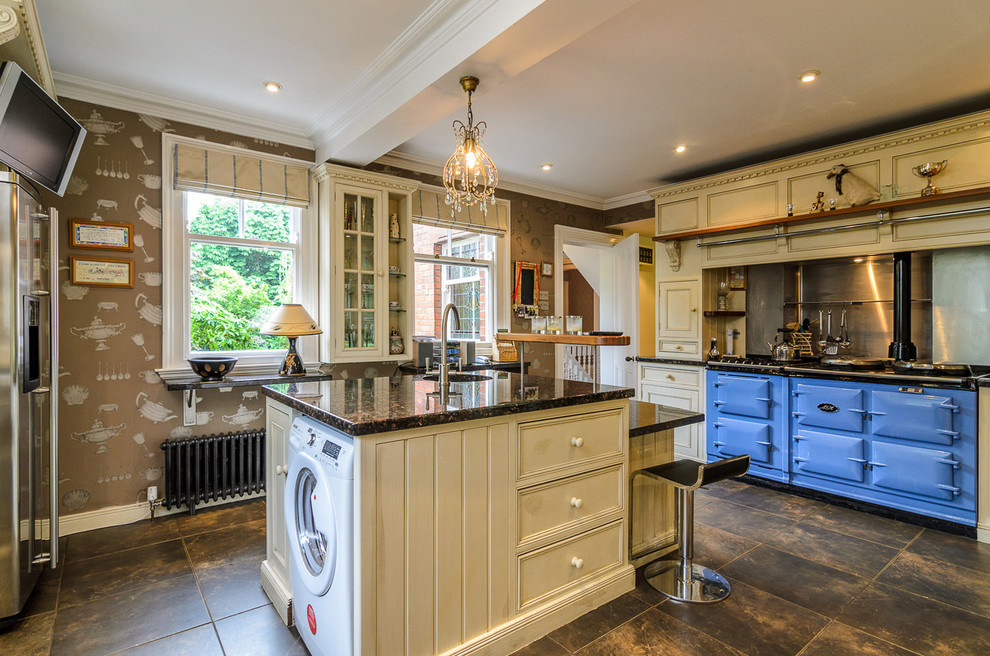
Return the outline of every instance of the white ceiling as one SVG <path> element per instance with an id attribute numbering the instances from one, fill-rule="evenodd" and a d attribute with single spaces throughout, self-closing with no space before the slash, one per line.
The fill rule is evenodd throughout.
<path id="1" fill-rule="evenodd" d="M 275 4 L 234 0 L 35 0 L 58 94 L 317 149 L 318 158 L 363 165 L 389 152 L 410 167 L 432 170 L 442 165 L 454 147 L 449 124 L 466 113 L 458 78 L 471 73 L 482 80 L 474 99 L 475 119 L 488 122 L 486 146 L 506 186 L 541 191 L 597 208 L 637 201 L 645 190 L 669 181 L 952 115 L 990 108 L 990 5 L 984 0 L 864 0 L 731 2 L 724 0 L 287 0 Z M 802 85 L 796 77 L 809 68 L 824 73 L 814 85 Z M 261 87 L 264 80 L 279 80 L 284 90 L 275 97 Z M 677 143 L 689 147 L 682 156 L 672 152 Z M 538 168 L 546 161 L 555 165 L 548 174 Z"/>

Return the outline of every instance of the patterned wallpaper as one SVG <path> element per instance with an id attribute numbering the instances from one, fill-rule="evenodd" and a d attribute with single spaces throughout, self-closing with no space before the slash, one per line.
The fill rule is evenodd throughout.
<path id="1" fill-rule="evenodd" d="M 184 427 L 181 418 L 181 392 L 166 392 L 154 370 L 161 367 L 162 327 L 161 208 L 162 204 L 161 131 L 169 132 L 313 161 L 313 151 L 229 134 L 64 98 L 61 104 L 90 130 L 64 198 L 45 197 L 60 213 L 60 364 L 59 491 L 62 515 L 143 501 L 148 484 L 162 484 L 163 456 L 159 446 L 164 439 L 264 427 L 264 399 L 255 388 L 201 391 L 197 426 Z M 68 222 L 70 218 L 127 223 L 133 226 L 134 253 L 68 249 Z M 68 258 L 72 255 L 125 258 L 134 262 L 134 289 L 76 286 L 69 281 Z"/>

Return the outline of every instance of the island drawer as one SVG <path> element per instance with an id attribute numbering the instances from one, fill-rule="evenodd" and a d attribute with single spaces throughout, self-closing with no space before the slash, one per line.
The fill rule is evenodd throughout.
<path id="1" fill-rule="evenodd" d="M 700 388 L 704 368 L 700 366 L 694 367 L 659 366 L 650 364 L 641 366 L 640 382 L 668 384 L 696 388 Z"/>
<path id="2" fill-rule="evenodd" d="M 621 511 L 623 478 L 621 466 L 614 466 L 532 487 L 518 492 L 517 526 L 519 545 L 542 534 L 567 529 L 591 518 L 602 517 L 610 513 Z"/>
<path id="3" fill-rule="evenodd" d="M 623 433 L 622 413 L 619 409 L 522 423 L 518 427 L 518 477 L 521 478 L 539 473 L 610 456 L 620 456 L 623 452 L 623 442 L 628 438 Z"/>
<path id="4" fill-rule="evenodd" d="M 622 565 L 625 540 L 622 521 L 618 521 L 587 532 L 548 547 L 531 552 L 518 557 L 518 608 L 522 609 L 564 587 L 590 577 L 608 568 Z"/>
<path id="5" fill-rule="evenodd" d="M 662 339 L 658 341 L 658 355 L 696 356 L 700 355 L 699 341 L 690 340 L 668 340 Z"/>

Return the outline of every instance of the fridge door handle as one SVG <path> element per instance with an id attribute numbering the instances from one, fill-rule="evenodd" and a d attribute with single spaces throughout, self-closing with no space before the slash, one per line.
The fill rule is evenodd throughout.
<path id="1" fill-rule="evenodd" d="M 58 244 L 58 210 L 53 207 L 48 210 L 49 222 L 49 338 L 50 342 L 49 365 L 49 472 L 49 567 L 56 568 L 59 561 L 59 548 L 58 511 L 59 507 L 58 433 L 59 365 L 59 354 L 58 327 L 59 323 L 58 300 Z"/>

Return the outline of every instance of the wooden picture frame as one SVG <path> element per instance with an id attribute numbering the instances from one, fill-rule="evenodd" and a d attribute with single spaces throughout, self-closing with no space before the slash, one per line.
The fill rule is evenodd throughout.
<path id="1" fill-rule="evenodd" d="M 101 287 L 134 288 L 134 270 L 133 261 L 124 259 L 70 256 L 70 280 L 73 285 L 80 285 Z"/>
<path id="2" fill-rule="evenodd" d="M 134 247 L 132 237 L 133 229 L 130 224 L 120 223 L 87 221 L 76 219 L 70 219 L 69 248 L 111 250 L 133 252 Z"/>
<path id="3" fill-rule="evenodd" d="M 553 263 L 544 261 L 541 266 L 541 270 L 542 276 L 547 277 L 553 277 Z"/>
<path id="4" fill-rule="evenodd" d="M 729 289 L 734 290 L 746 290 L 746 266 L 734 266 L 729 268 Z"/>

